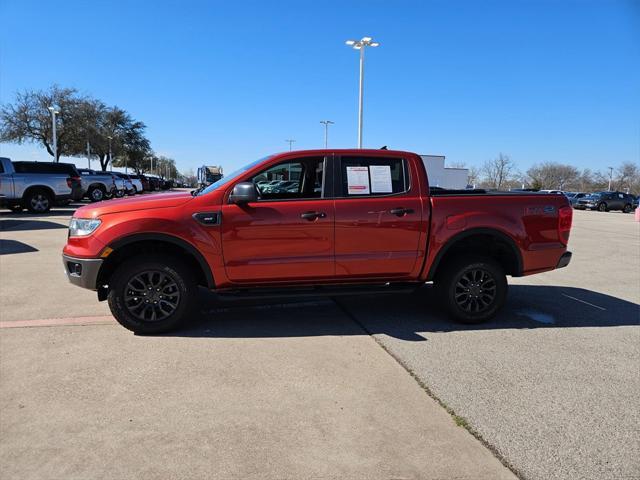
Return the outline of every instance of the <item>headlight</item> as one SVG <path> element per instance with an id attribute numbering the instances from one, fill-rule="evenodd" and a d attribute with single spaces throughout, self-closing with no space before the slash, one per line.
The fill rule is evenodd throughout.
<path id="1" fill-rule="evenodd" d="M 101 219 L 92 219 L 72 218 L 69 225 L 69 236 L 85 236 L 89 235 L 95 231 L 101 223 Z"/>

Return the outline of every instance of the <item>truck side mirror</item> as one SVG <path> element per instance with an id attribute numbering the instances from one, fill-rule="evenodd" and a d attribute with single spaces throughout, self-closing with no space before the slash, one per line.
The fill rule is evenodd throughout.
<path id="1" fill-rule="evenodd" d="M 229 198 L 229 203 L 237 204 L 240 205 L 258 201 L 258 196 L 257 191 L 255 185 L 251 182 L 241 182 L 235 185 Z"/>

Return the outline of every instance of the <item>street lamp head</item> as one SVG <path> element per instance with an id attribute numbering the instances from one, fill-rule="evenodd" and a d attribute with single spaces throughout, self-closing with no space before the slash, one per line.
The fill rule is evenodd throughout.
<path id="1" fill-rule="evenodd" d="M 48 110 L 54 114 L 58 114 L 61 113 L 52 106 L 51 106 L 47 108 L 49 109 Z"/>
<path id="2" fill-rule="evenodd" d="M 372 38 L 367 36 L 366 36 L 361 39 L 362 44 L 363 43 L 368 43 L 372 41 Z"/>
<path id="3" fill-rule="evenodd" d="M 356 42 L 357 41 L 352 40 L 348 40 L 344 43 L 349 46 L 353 46 Z"/>
<path id="4" fill-rule="evenodd" d="M 378 47 L 380 45 L 379 42 L 372 42 L 368 45 L 371 47 Z"/>
<path id="5" fill-rule="evenodd" d="M 381 44 L 378 42 L 374 42 L 372 37 L 366 36 L 361 39 L 362 40 L 357 41 L 353 40 L 347 40 L 345 43 L 355 49 L 360 50 L 365 47 L 377 47 Z"/>

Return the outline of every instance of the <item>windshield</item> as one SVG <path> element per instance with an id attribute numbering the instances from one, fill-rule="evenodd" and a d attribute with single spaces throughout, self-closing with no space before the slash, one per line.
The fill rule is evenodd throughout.
<path id="1" fill-rule="evenodd" d="M 204 195 L 209 193 L 215 190 L 221 186 L 233 180 L 255 166 L 269 158 L 271 156 L 267 156 L 250 163 L 233 172 L 230 174 L 211 184 L 201 191 L 198 195 Z"/>

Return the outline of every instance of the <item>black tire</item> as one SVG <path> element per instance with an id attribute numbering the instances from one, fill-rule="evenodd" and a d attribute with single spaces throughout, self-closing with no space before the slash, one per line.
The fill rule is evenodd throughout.
<path id="1" fill-rule="evenodd" d="M 114 273 L 109 282 L 108 304 L 114 317 L 121 325 L 137 334 L 156 334 L 174 330 L 189 318 L 196 298 L 197 284 L 189 269 L 179 260 L 173 257 L 149 254 L 125 260 Z"/>
<path id="2" fill-rule="evenodd" d="M 33 189 L 26 194 L 24 198 L 24 206 L 32 213 L 40 214 L 48 212 L 51 208 L 53 201 L 51 197 L 50 193 L 43 189 Z"/>
<path id="3" fill-rule="evenodd" d="M 115 195 L 116 198 L 123 198 L 125 195 L 125 191 L 123 190 L 116 190 Z"/>
<path id="4" fill-rule="evenodd" d="M 598 211 L 603 212 L 609 211 L 608 210 L 607 205 L 605 202 L 601 202 L 597 207 Z"/>
<path id="5" fill-rule="evenodd" d="M 632 206 L 630 204 L 626 204 L 623 208 L 623 213 L 630 213 L 632 210 Z"/>
<path id="6" fill-rule="evenodd" d="M 496 261 L 489 257 L 477 256 L 462 256 L 444 265 L 435 282 L 436 292 L 445 310 L 451 318 L 459 322 L 469 324 L 476 324 L 489 320 L 495 316 L 505 303 L 508 287 L 506 276 L 503 269 Z"/>
<path id="7" fill-rule="evenodd" d="M 106 193 L 103 188 L 102 188 L 98 186 L 94 186 L 89 188 L 88 193 L 88 197 L 91 202 L 97 202 L 106 199 Z"/>

